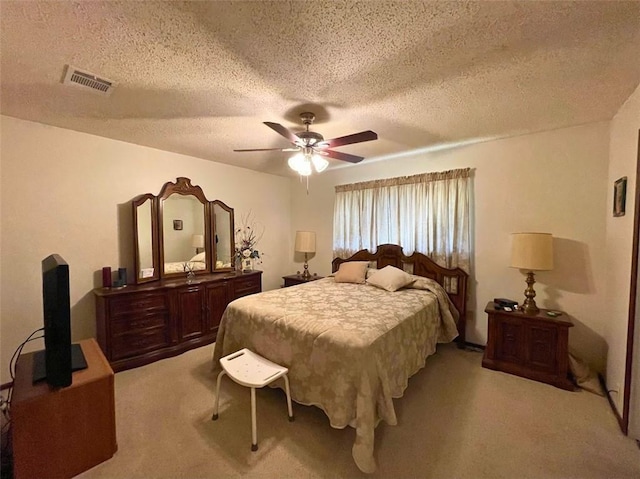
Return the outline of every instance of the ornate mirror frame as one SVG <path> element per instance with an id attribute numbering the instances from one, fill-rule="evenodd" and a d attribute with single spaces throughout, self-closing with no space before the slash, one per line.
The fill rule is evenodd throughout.
<path id="1" fill-rule="evenodd" d="M 137 283 L 144 283 L 166 278 L 185 276 L 185 271 L 171 272 L 165 271 L 165 244 L 164 223 L 165 201 L 174 194 L 185 197 L 191 196 L 202 205 L 203 216 L 202 220 L 204 241 L 202 244 L 205 256 L 204 268 L 200 270 L 194 270 L 194 274 L 208 274 L 214 272 L 234 271 L 234 255 L 235 251 L 234 232 L 234 210 L 220 200 L 208 201 L 199 185 L 193 186 L 189 178 L 178 177 L 175 182 L 166 182 L 157 197 L 149 193 L 139 196 L 132 200 L 133 215 L 135 279 Z M 228 241 L 227 237 L 227 218 L 220 222 L 225 226 L 216 233 L 215 218 L 215 211 L 225 211 L 228 215 Z M 149 234 L 152 251 L 151 256 L 151 268 L 143 263 L 148 256 L 145 245 L 149 242 Z M 218 253 L 218 238 L 222 238 L 222 245 L 229 243 L 229 253 Z M 150 201 L 150 220 L 142 216 L 148 214 L 142 209 Z M 151 229 L 150 233 L 140 230 L 146 226 Z M 183 225 L 177 224 L 174 229 L 179 230 Z M 189 262 L 189 258 L 185 258 L 185 262 Z M 230 261 L 226 262 L 227 256 Z"/>
<path id="2" fill-rule="evenodd" d="M 234 219 L 234 210 L 223 202 L 219 200 L 211 201 L 211 216 L 214 234 L 212 237 L 213 242 L 212 247 L 213 254 L 212 261 L 213 259 L 212 267 L 214 271 L 229 271 L 234 269 L 235 244 Z M 225 224 L 216 224 L 216 209 L 218 208 L 228 214 L 228 229 L 224 229 Z M 222 253 L 219 250 L 228 244 L 229 250 Z"/>
<path id="3" fill-rule="evenodd" d="M 157 253 L 159 248 L 158 241 L 157 204 L 156 197 L 150 193 L 139 196 L 132 200 L 134 245 L 134 260 L 136 283 L 143 283 L 159 280 L 160 276 L 159 260 Z M 142 246 L 143 237 L 150 238 L 150 246 L 151 264 L 141 264 L 147 255 Z M 150 217 L 147 219 L 142 216 L 146 214 L 141 209 L 148 204 L 150 208 Z"/>
<path id="4" fill-rule="evenodd" d="M 178 177 L 175 183 L 169 182 L 165 183 L 158 197 L 158 220 L 159 242 L 160 273 L 162 277 L 183 276 L 187 271 L 165 272 L 166 241 L 164 230 L 165 229 L 164 206 L 165 202 L 173 195 L 188 197 L 192 196 L 202 204 L 204 242 L 205 248 L 205 256 L 206 260 L 204 270 L 193 271 L 197 274 L 211 273 L 211 250 L 208 246 L 211 240 L 211 229 L 209 207 L 209 202 L 200 187 L 192 185 L 190 179 L 183 177 Z M 191 256 L 184 258 L 183 263 L 187 263 Z M 180 230 L 182 227 L 182 219 L 179 219 L 180 223 Z M 167 221 L 175 221 L 168 217 Z M 172 229 L 176 229 L 175 223 Z"/>

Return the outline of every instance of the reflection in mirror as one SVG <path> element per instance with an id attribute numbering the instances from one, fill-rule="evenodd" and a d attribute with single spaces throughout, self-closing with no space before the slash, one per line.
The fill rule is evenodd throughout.
<path id="1" fill-rule="evenodd" d="M 135 256 L 136 278 L 138 283 L 155 280 L 159 277 L 159 272 L 157 268 L 156 253 L 157 249 L 153 247 L 156 239 L 154 196 L 150 194 L 146 194 L 137 198 L 132 202 L 133 206 L 133 216 L 135 228 L 135 248 L 134 252 Z"/>
<path id="2" fill-rule="evenodd" d="M 193 246 L 194 236 L 205 236 L 205 206 L 196 196 L 177 194 L 175 193 L 163 200 L 162 214 L 163 220 L 163 246 L 164 274 L 185 273 L 185 262 L 188 268 L 194 271 L 202 271 L 207 269 L 207 263 L 205 252 L 200 252 Z"/>
<path id="3" fill-rule="evenodd" d="M 184 177 L 178 177 L 175 182 L 168 182 L 164 184 L 158 196 L 147 194 L 139 196 L 132 201 L 133 208 L 136 279 L 139 284 L 167 277 L 177 277 L 191 271 L 202 274 L 234 269 L 234 210 L 221 201 L 209 201 L 199 186 L 191 184 L 191 179 Z"/>
<path id="4" fill-rule="evenodd" d="M 213 220 L 215 236 L 214 239 L 214 270 L 228 269 L 233 267 L 234 245 L 232 240 L 233 234 L 233 210 L 220 201 L 213 201 Z"/>
<path id="5" fill-rule="evenodd" d="M 140 273 L 140 277 L 145 277 L 144 272 L 153 274 L 153 267 L 151 215 L 151 200 L 147 200 L 146 202 L 138 207 L 138 222 L 137 227 L 139 255 L 139 264 L 138 269 Z"/>

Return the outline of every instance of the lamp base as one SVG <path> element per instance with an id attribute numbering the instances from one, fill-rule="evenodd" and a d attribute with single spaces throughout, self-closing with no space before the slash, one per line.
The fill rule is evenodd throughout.
<path id="1" fill-rule="evenodd" d="M 311 276 L 308 269 L 308 264 L 307 259 L 308 261 L 307 254 L 306 252 L 305 255 L 304 270 L 301 276 L 305 279 L 309 279 Z"/>
<path id="2" fill-rule="evenodd" d="M 540 310 L 537 306 L 534 299 L 536 293 L 533 287 L 535 280 L 533 271 L 529 271 L 527 274 L 526 284 L 528 285 L 525 291 L 525 300 L 522 306 L 522 313 L 530 315 L 534 315 L 538 314 Z"/>

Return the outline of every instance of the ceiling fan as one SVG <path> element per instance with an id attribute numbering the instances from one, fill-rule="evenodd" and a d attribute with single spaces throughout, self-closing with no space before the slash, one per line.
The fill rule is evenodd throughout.
<path id="1" fill-rule="evenodd" d="M 295 151 L 299 153 L 288 160 L 289 166 L 303 176 L 311 175 L 311 165 L 319 173 L 327 167 L 328 163 L 324 156 L 338 160 L 356 163 L 363 161 L 363 157 L 331 150 L 330 148 L 374 140 L 378 138 L 377 134 L 370 130 L 327 140 L 320 134 L 308 129 L 315 119 L 315 114 L 310 112 L 304 112 L 299 115 L 306 128 L 303 132 L 294 133 L 280 124 L 271 122 L 263 123 L 290 141 L 296 147 L 290 148 L 234 149 L 235 152 L 270 151 Z"/>

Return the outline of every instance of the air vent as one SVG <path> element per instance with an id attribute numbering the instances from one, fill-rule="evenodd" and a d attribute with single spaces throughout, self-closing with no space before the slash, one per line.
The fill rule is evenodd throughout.
<path id="1" fill-rule="evenodd" d="M 63 83 L 64 84 L 89 90 L 107 96 L 111 94 L 116 85 L 113 81 L 100 77 L 92 73 L 80 70 L 72 66 L 68 65 Z"/>

